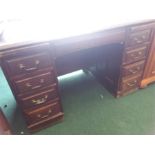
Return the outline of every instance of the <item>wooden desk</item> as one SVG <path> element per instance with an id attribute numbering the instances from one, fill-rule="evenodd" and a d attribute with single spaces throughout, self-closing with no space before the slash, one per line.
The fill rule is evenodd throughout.
<path id="1" fill-rule="evenodd" d="M 61 105 L 61 98 L 59 94 L 57 77 L 80 69 L 89 69 L 97 78 L 114 96 L 119 97 L 125 95 L 138 89 L 142 80 L 144 68 L 146 63 L 147 58 L 150 52 L 150 49 L 152 45 L 152 41 L 154 37 L 155 20 L 151 20 L 149 21 L 141 22 L 117 27 L 93 33 L 60 39 L 51 40 L 51 39 L 41 42 L 32 42 L 16 44 L 12 44 L 12 46 L 1 46 L 1 52 L 2 68 L 17 101 L 23 111 L 28 127 L 31 131 L 35 130 L 62 119 L 64 114 Z"/>

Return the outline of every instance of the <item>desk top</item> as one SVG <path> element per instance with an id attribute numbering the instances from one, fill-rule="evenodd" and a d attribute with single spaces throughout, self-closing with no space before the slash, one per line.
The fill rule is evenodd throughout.
<path id="1" fill-rule="evenodd" d="M 0 43 L 0 50 L 23 45 L 39 42 L 51 40 L 57 40 L 65 38 L 87 34 L 105 30 L 136 23 L 148 21 L 148 19 L 155 19 L 151 16 L 153 15 L 152 9 L 148 5 L 149 4 L 144 1 L 142 5 L 137 9 L 136 1 L 133 6 L 132 1 L 128 2 L 119 0 L 116 2 L 110 0 L 103 5 L 103 1 L 101 2 L 97 0 L 89 2 L 81 1 L 72 1 L 68 0 L 62 3 L 54 1 L 51 6 L 46 2 L 46 8 L 40 13 L 39 9 L 34 11 L 34 8 L 29 8 L 29 11 L 24 10 L 28 14 L 24 21 L 17 21 L 6 23 L 4 32 L 3 39 Z M 147 10 L 146 7 L 144 13 L 144 6 L 145 8 L 147 4 Z M 132 6 L 132 11 L 130 10 Z"/>

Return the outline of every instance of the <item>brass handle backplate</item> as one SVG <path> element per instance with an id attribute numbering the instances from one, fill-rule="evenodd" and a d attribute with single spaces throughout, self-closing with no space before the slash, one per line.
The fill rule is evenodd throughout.
<path id="1" fill-rule="evenodd" d="M 131 82 L 127 83 L 127 85 L 131 87 L 134 86 L 137 82 L 137 80 L 134 80 L 134 81 L 130 83 Z"/>
<path id="2" fill-rule="evenodd" d="M 49 117 L 49 116 L 52 112 L 51 108 L 49 111 L 48 109 L 48 113 L 44 115 L 40 114 L 37 115 L 37 117 L 42 119 L 45 118 Z"/>
<path id="3" fill-rule="evenodd" d="M 38 100 L 33 99 L 32 102 L 33 103 L 37 105 L 42 104 L 46 102 L 48 98 L 48 95 L 44 95 L 46 96 L 40 99 L 36 99 Z"/>
<path id="4" fill-rule="evenodd" d="M 39 66 L 40 62 L 39 60 L 35 60 L 34 65 L 34 67 L 28 68 L 27 69 L 25 65 L 21 63 L 20 65 L 19 63 L 19 68 L 20 70 L 31 71 L 38 69 L 38 64 Z"/>

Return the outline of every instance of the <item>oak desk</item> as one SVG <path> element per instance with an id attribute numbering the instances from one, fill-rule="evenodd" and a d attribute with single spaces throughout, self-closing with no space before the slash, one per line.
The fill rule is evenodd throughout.
<path id="1" fill-rule="evenodd" d="M 145 66 L 150 50 L 154 36 L 155 20 L 148 20 L 150 21 L 145 21 L 128 24 L 123 25 L 90 33 L 61 38 L 60 36 L 55 39 L 48 37 L 44 40 L 29 40 L 21 41 L 24 37 L 20 40 L 19 36 L 18 41 L 1 43 L 0 46 L 1 63 L 3 71 L 8 81 L 14 95 L 25 117 L 28 128 L 31 132 L 62 119 L 64 114 L 61 105 L 61 94 L 59 94 L 57 77 L 80 69 L 89 70 L 112 94 L 117 97 L 125 95 L 138 89 L 142 80 Z"/>

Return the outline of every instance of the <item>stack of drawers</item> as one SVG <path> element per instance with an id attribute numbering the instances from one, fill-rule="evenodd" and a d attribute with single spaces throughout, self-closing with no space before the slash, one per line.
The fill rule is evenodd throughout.
<path id="1" fill-rule="evenodd" d="M 54 68 L 54 63 L 53 65 L 51 54 L 50 55 L 51 50 L 48 43 L 46 44 L 39 45 L 24 47 L 26 48 L 20 48 L 10 51 L 8 55 L 3 57 L 2 66 L 3 70 L 15 96 L 17 101 L 19 104 L 24 114 L 28 128 L 31 131 L 41 128 L 51 123 L 59 120 L 63 118 L 63 114 L 62 109 L 60 104 L 60 100 L 58 90 L 58 84 Z"/>
<path id="2" fill-rule="evenodd" d="M 145 63 L 148 53 L 152 38 L 153 30 L 153 25 L 152 23 L 148 23 L 150 24 L 141 25 L 130 27 L 128 27 L 126 39 L 124 52 L 123 53 L 123 57 L 121 71 L 120 82 L 119 87 L 120 85 L 119 90 L 117 93 L 117 97 L 127 94 L 139 88 L 139 83 L 141 79 Z"/>

